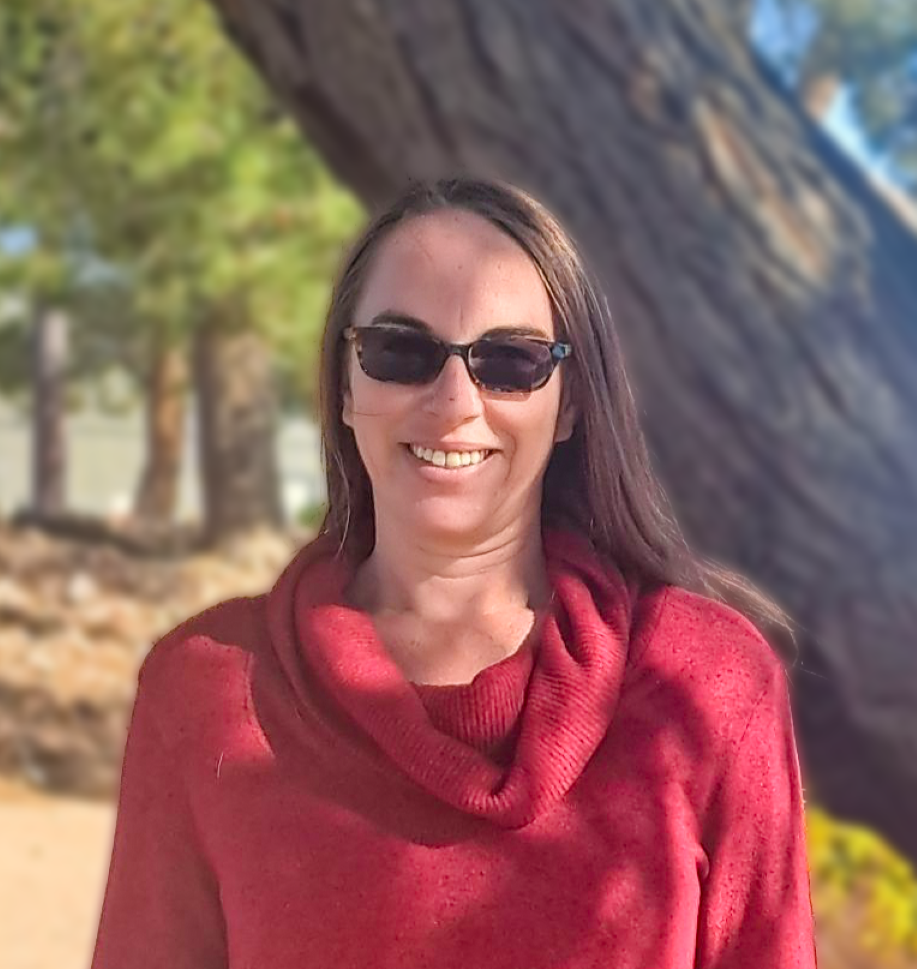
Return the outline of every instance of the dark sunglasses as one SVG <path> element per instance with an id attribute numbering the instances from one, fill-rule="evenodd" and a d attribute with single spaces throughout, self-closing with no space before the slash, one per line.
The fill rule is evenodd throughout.
<path id="1" fill-rule="evenodd" d="M 453 344 L 445 342 L 433 335 L 410 327 L 390 324 L 377 324 L 368 326 L 344 328 L 342 336 L 354 343 L 361 368 L 370 378 L 380 381 L 412 385 L 429 383 L 436 379 L 450 356 L 455 354 L 462 358 L 473 382 L 485 390 L 493 392 L 528 392 L 538 389 L 546 384 L 558 363 L 572 354 L 572 348 L 569 344 L 520 335 L 495 335 L 482 338 L 468 344 Z"/>

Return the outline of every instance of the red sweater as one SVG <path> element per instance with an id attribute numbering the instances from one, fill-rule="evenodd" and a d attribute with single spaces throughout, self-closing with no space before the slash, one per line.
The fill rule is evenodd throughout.
<path id="1" fill-rule="evenodd" d="M 640 593 L 574 534 L 547 531 L 544 544 L 555 598 L 539 637 L 463 686 L 412 685 L 384 651 L 369 616 L 343 604 L 350 571 L 320 540 L 300 551 L 268 595 L 225 602 L 180 626 L 156 645 L 143 664 L 126 747 L 112 857 L 92 969 L 660 969 L 810 969 L 815 963 L 801 784 L 784 671 L 756 630 L 733 610 L 674 587 Z"/>

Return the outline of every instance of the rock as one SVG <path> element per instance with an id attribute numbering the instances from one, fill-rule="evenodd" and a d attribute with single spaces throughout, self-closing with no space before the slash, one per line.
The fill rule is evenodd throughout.
<path id="1" fill-rule="evenodd" d="M 0 617 L 7 619 L 15 619 L 19 617 L 31 617 L 37 614 L 38 610 L 35 598 L 25 586 L 11 577 L 0 577 Z"/>
<path id="2" fill-rule="evenodd" d="M 85 572 L 77 572 L 67 583 L 65 591 L 65 600 L 72 605 L 79 605 L 98 595 L 99 589 L 94 579 Z"/>
<path id="3" fill-rule="evenodd" d="M 302 534 L 256 533 L 216 552 L 194 551 L 190 536 L 156 538 L 169 554 L 140 553 L 127 543 L 114 542 L 91 526 L 53 531 L 29 526 L 11 527 L 0 520 L 0 773 L 54 791 L 111 796 L 117 789 L 123 744 L 140 664 L 155 640 L 184 620 L 223 599 L 267 591 L 305 538 Z"/>

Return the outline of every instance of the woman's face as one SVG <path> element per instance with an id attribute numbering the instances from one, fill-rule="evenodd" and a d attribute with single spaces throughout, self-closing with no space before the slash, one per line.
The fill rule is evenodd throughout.
<path id="1" fill-rule="evenodd" d="M 451 355 L 435 381 L 424 386 L 377 382 L 362 372 L 352 345 L 347 358 L 349 389 L 344 392 L 343 421 L 352 428 L 371 483 L 377 528 L 451 544 L 477 542 L 540 522 L 542 480 L 555 442 L 571 436 L 574 419 L 572 407 L 561 409 L 562 365 L 556 368 L 547 384 L 534 392 L 508 394 L 485 391 L 474 384 L 461 357 Z M 356 326 L 371 325 L 379 314 L 395 314 L 423 321 L 436 336 L 451 343 L 468 343 L 495 329 L 524 327 L 556 340 L 550 299 L 532 260 L 514 241 L 482 217 L 460 210 L 448 210 L 409 219 L 398 226 L 381 242 L 371 262 L 352 323 Z M 454 468 L 431 465 L 411 452 L 411 445 L 442 451 L 489 451 L 482 462 Z"/>

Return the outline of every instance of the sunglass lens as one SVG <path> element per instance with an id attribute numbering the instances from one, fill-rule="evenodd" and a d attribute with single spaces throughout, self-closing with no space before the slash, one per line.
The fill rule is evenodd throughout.
<path id="1" fill-rule="evenodd" d="M 369 327 L 361 331 L 359 357 L 361 365 L 369 376 L 377 380 L 409 384 L 427 382 L 435 373 L 441 362 L 441 348 L 426 335 L 406 330 Z"/>
<path id="2" fill-rule="evenodd" d="M 554 362 L 549 347 L 523 338 L 505 338 L 497 340 L 482 340 L 475 344 L 470 355 L 470 364 L 473 372 L 482 385 L 491 390 L 511 392 L 530 391 L 542 386 L 552 374 Z"/>

